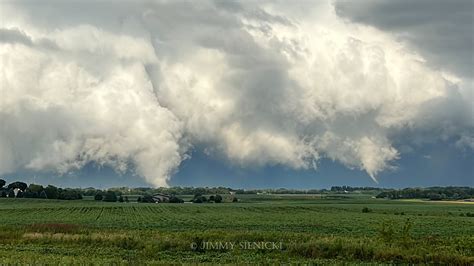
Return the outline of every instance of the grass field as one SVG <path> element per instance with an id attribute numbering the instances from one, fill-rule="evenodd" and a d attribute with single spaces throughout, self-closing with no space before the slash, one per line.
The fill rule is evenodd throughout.
<path id="1" fill-rule="evenodd" d="M 65 201 L 30 199 L 0 199 L 0 257 L 2 263 L 108 263 L 112 264 L 209 263 L 331 263 L 350 262 L 357 263 L 374 262 L 443 263 L 472 265 L 474 261 L 474 216 L 474 205 L 467 204 L 397 201 L 375 199 L 362 195 L 334 195 L 328 198 L 317 195 L 244 195 L 239 203 L 203 204 L 160 204 L 95 202 L 91 200 Z M 213 246 L 214 243 L 235 243 L 234 248 Z M 250 248 L 242 243 L 253 243 Z"/>

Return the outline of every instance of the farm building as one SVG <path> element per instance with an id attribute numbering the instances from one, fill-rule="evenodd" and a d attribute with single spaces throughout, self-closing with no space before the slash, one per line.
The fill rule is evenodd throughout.
<path id="1" fill-rule="evenodd" d="M 169 201 L 171 197 L 172 196 L 164 194 L 158 193 L 153 195 L 152 196 L 153 200 L 158 203 L 169 202 Z"/>

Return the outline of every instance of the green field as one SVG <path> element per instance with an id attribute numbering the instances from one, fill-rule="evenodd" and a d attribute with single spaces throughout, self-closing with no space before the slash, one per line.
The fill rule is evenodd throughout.
<path id="1" fill-rule="evenodd" d="M 96 202 L 92 200 L 66 201 L 30 199 L 0 199 L 0 258 L 2 263 L 106 263 L 115 264 L 218 263 L 337 263 L 344 262 L 363 263 L 367 262 L 390 263 L 397 262 L 420 263 L 443 263 L 472 265 L 474 261 L 474 216 L 474 204 L 394 201 L 372 198 L 362 195 L 343 195 L 323 198 L 319 195 L 240 195 L 240 203 L 202 204 L 161 204 Z M 234 243 L 236 248 L 221 248 L 209 247 L 208 243 Z M 257 245 L 262 242 L 279 244 L 278 248 Z M 250 248 L 238 245 L 243 243 L 258 243 Z"/>

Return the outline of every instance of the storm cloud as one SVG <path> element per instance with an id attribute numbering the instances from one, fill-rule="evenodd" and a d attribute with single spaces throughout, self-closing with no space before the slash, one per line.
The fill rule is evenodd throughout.
<path id="1" fill-rule="evenodd" d="M 387 0 L 377 1 L 370 0 L 354 1 L 340 1 L 335 1 L 335 8 L 338 15 L 351 21 L 373 26 L 392 33 L 398 38 L 409 43 L 435 67 L 451 71 L 457 74 L 472 79 L 474 59 L 473 55 L 474 39 L 474 2 L 470 0 L 456 0 L 452 1 L 432 0 L 409 1 L 403 0 L 391 1 Z"/>
<path id="2" fill-rule="evenodd" d="M 362 169 L 375 180 L 379 172 L 394 168 L 393 164 L 401 155 L 394 144 L 404 138 L 409 146 L 414 139 L 406 136 L 425 135 L 424 142 L 451 138 L 460 149 L 473 147 L 472 88 L 464 84 L 472 77 L 466 69 L 467 62 L 455 62 L 454 73 L 444 71 L 452 66 L 424 59 L 418 49 L 400 42 L 398 37 L 385 30 L 350 22 L 338 15 L 358 21 L 355 11 L 346 5 L 328 2 L 290 4 L 266 2 L 183 2 L 179 1 L 59 2 L 20 2 L 1 3 L 3 20 L 0 31 L 0 85 L 0 174 L 22 169 L 53 170 L 63 173 L 78 169 L 91 162 L 110 166 L 121 172 L 132 170 L 153 185 L 164 186 L 195 146 L 205 147 L 205 151 L 241 166 L 283 165 L 296 169 L 317 168 L 321 158 L 329 158 L 352 168 Z"/>

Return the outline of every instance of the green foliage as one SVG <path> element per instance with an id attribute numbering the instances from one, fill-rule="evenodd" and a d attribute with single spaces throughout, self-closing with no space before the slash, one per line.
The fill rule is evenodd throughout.
<path id="1" fill-rule="evenodd" d="M 44 190 L 46 194 L 48 199 L 57 199 L 59 195 L 59 192 L 57 187 L 50 185 L 48 185 Z"/>
<path id="2" fill-rule="evenodd" d="M 103 200 L 103 196 L 102 193 L 98 193 L 94 196 L 94 200 L 98 201 L 102 201 Z"/>
<path id="3" fill-rule="evenodd" d="M 384 242 L 389 245 L 392 245 L 395 240 L 395 234 L 396 232 L 394 227 L 392 224 L 385 222 L 383 222 L 378 232 L 378 234 L 379 238 L 383 240 L 383 242 Z"/>
<path id="4" fill-rule="evenodd" d="M 204 196 L 200 196 L 202 195 L 197 194 L 192 201 L 194 203 L 204 203 L 208 202 L 208 199 Z"/>
<path id="5" fill-rule="evenodd" d="M 413 240 L 411 231 L 413 226 L 413 222 L 408 218 L 404 223 L 400 230 L 397 230 L 396 225 L 392 223 L 383 223 L 381 227 L 378 231 L 379 238 L 388 245 L 392 245 L 397 244 L 406 248 L 408 248 Z"/>
<path id="6" fill-rule="evenodd" d="M 5 186 L 6 182 L 5 180 L 1 179 L 0 180 L 0 188 L 3 188 Z"/>
<path id="7" fill-rule="evenodd" d="M 45 191 L 46 190 L 42 190 L 39 195 L 39 198 L 46 199 L 47 199 L 47 195 Z"/>
<path id="8" fill-rule="evenodd" d="M 25 189 L 24 196 L 26 198 L 39 198 L 42 191 L 44 190 L 43 186 L 34 184 L 30 184 L 26 190 Z"/>
<path id="9" fill-rule="evenodd" d="M 175 196 L 171 196 L 169 202 L 170 203 L 184 203 L 184 200 L 181 199 Z"/>
<path id="10" fill-rule="evenodd" d="M 21 191 L 25 191 L 28 186 L 26 183 L 18 181 L 12 183 L 11 182 L 8 186 L 9 189 L 13 189 L 17 188 L 21 190 Z"/>
<path id="11" fill-rule="evenodd" d="M 68 188 L 64 189 L 59 188 L 57 191 L 58 194 L 57 199 L 66 200 L 77 200 L 82 199 L 82 194 L 80 190 L 78 189 L 72 189 Z"/>
<path id="12" fill-rule="evenodd" d="M 216 195 L 214 199 L 214 202 L 217 203 L 221 203 L 223 199 L 222 200 L 222 196 L 218 195 Z"/>
<path id="13" fill-rule="evenodd" d="M 375 197 L 379 198 L 400 199 L 418 199 L 441 200 L 448 199 L 453 200 L 466 199 L 470 198 L 474 198 L 474 188 L 470 187 L 432 187 L 428 188 L 406 188 L 398 190 L 394 190 L 384 191 L 380 193 Z"/>
<path id="14" fill-rule="evenodd" d="M 117 202 L 117 196 L 115 192 L 110 190 L 106 192 L 103 198 L 103 201 L 108 202 Z"/>
<path id="15" fill-rule="evenodd" d="M 145 203 L 155 203 L 155 201 L 152 196 L 148 195 L 146 195 L 142 197 L 139 197 L 140 201 L 138 202 Z"/>
<path id="16" fill-rule="evenodd" d="M 42 193 L 40 192 L 44 190 L 44 189 L 42 185 L 32 184 L 31 183 L 28 187 L 28 190 L 33 193 L 39 193 L 37 194 Z"/>

